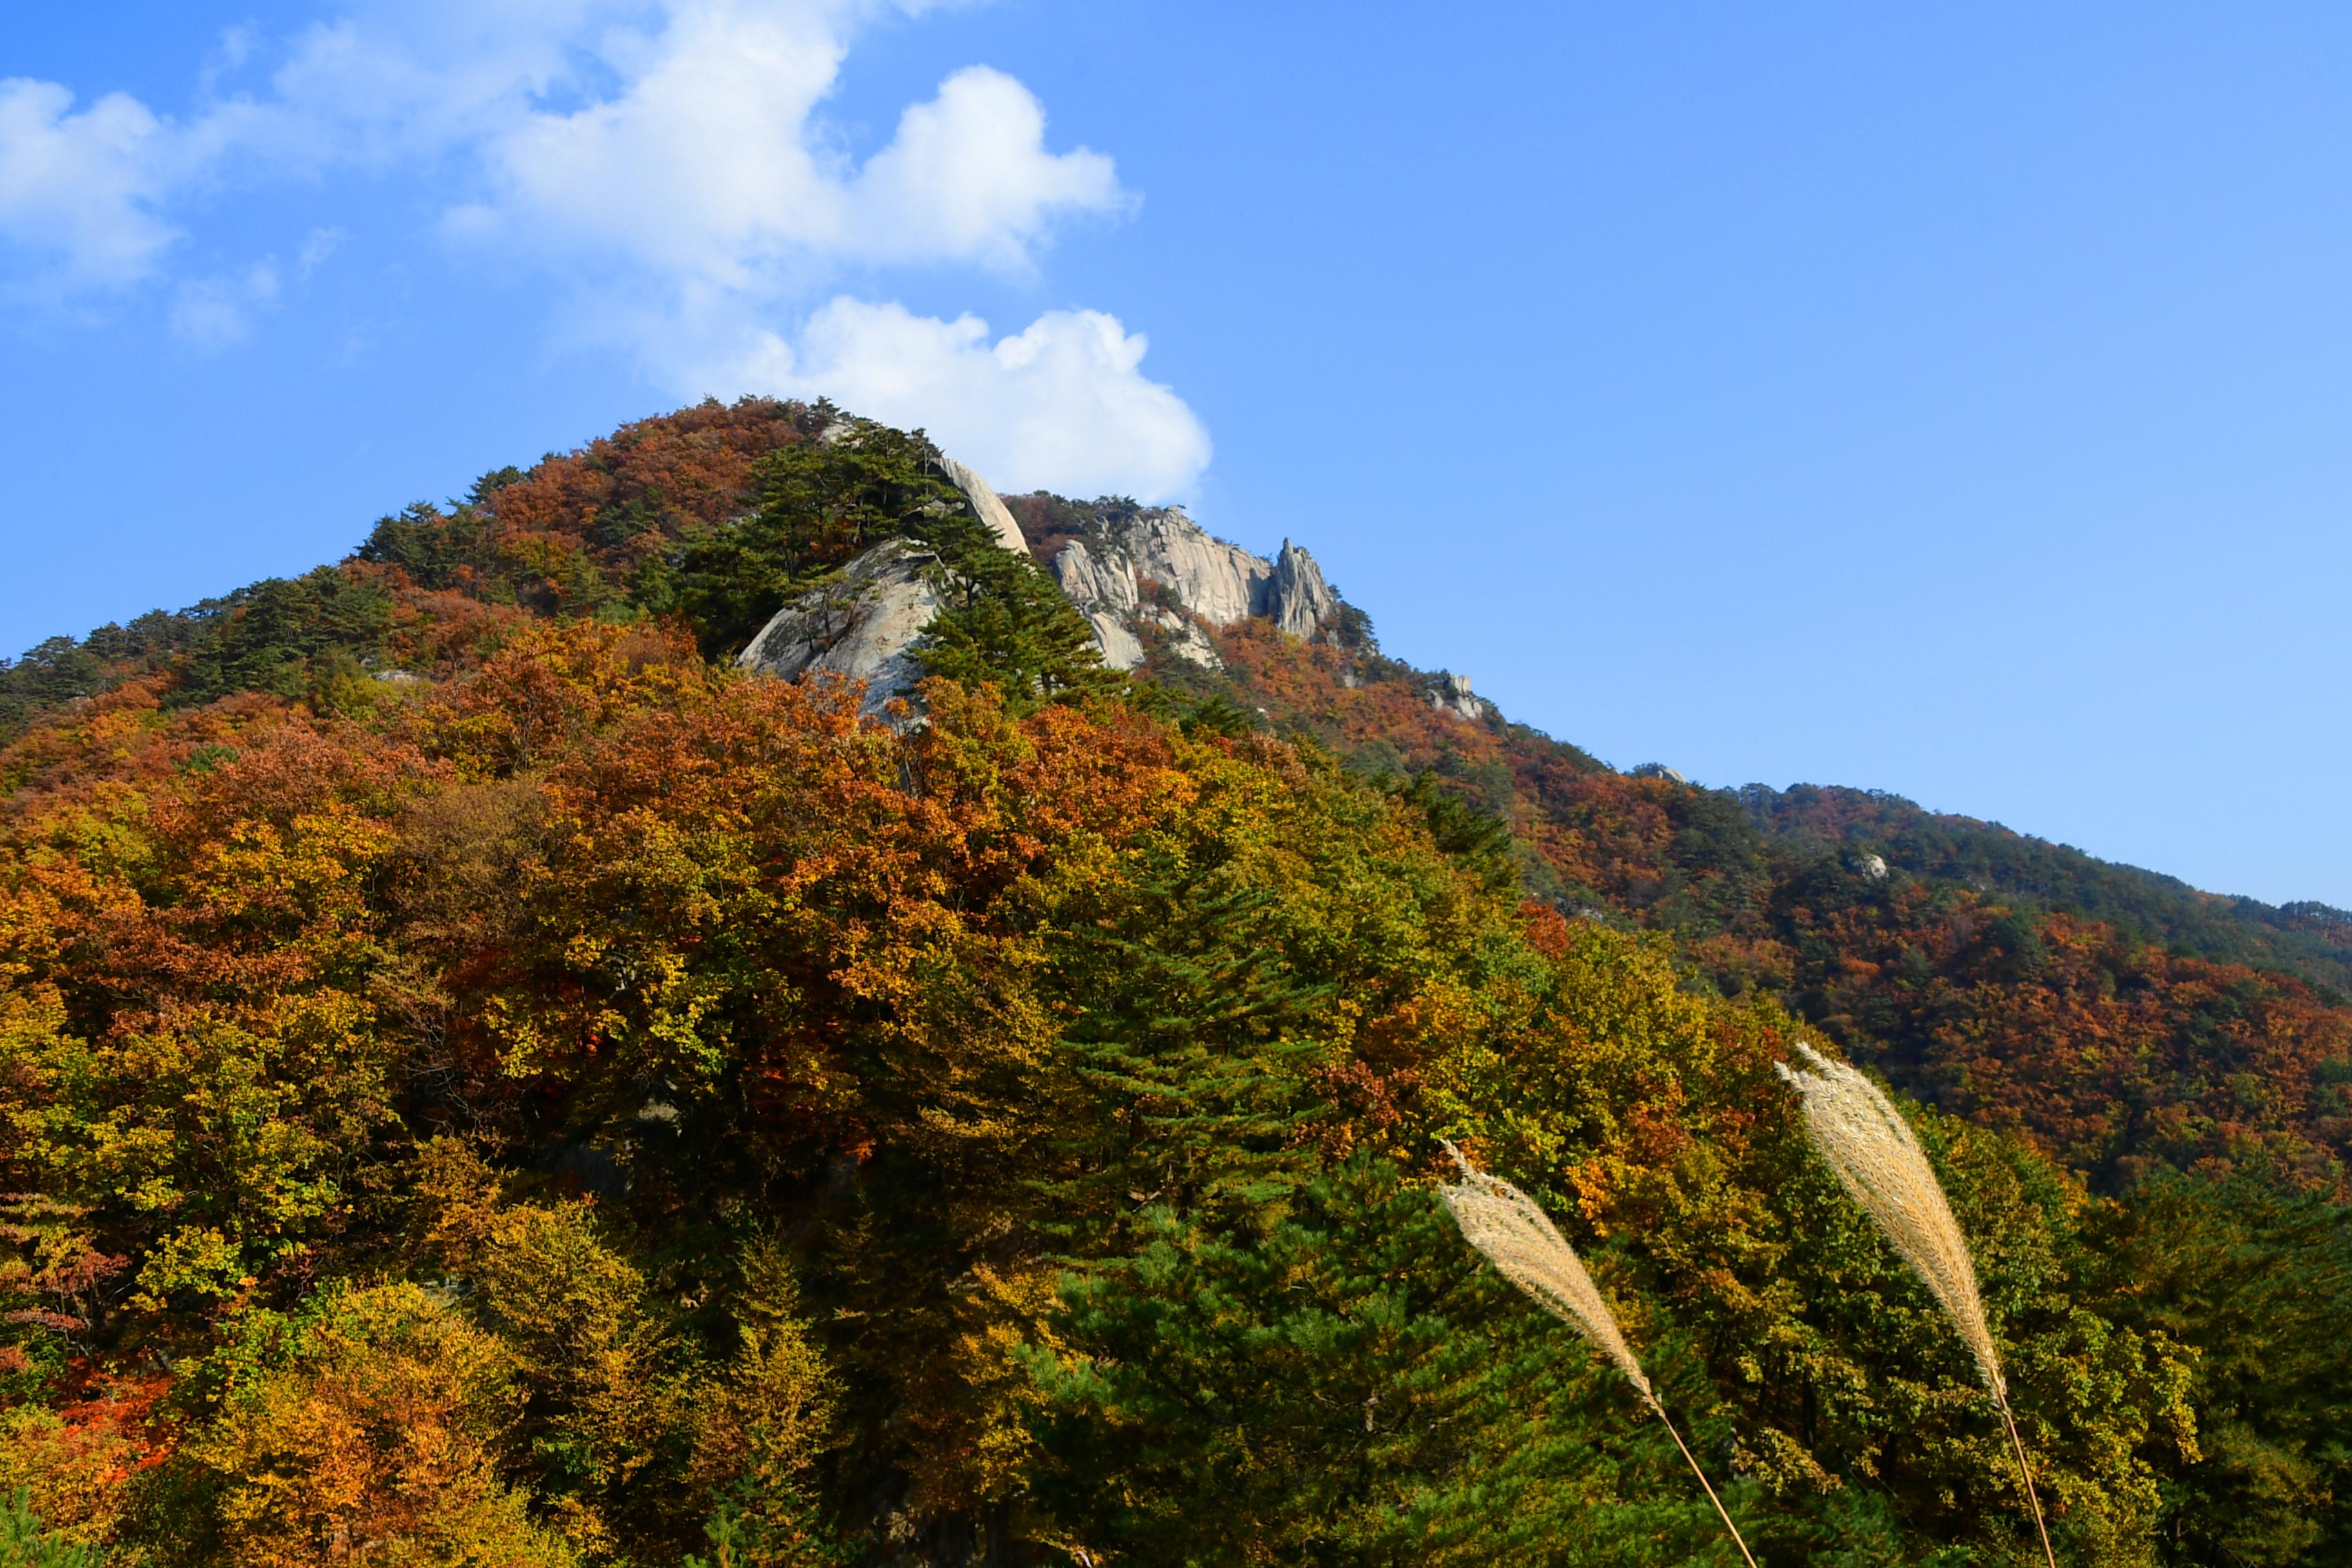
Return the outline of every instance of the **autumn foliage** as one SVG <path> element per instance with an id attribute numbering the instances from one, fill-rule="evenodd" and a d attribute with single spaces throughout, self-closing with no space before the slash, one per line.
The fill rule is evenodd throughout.
<path id="1" fill-rule="evenodd" d="M 1427 682 L 1372 649 L 1223 634 L 1225 673 L 1005 690 L 984 619 L 918 727 L 861 721 L 854 689 L 753 678 L 709 658 L 689 610 L 650 608 L 716 531 L 778 503 L 771 457 L 830 429 L 832 412 L 760 403 L 688 410 L 390 521 L 342 567 L 110 644 L 106 679 L 35 702 L 0 756 L 0 1477 L 50 1542 L 132 1563 L 1685 1563 L 1726 1549 L 1667 1439 L 1612 1394 L 1610 1371 L 1445 1247 L 1439 1141 L 1454 1141 L 1561 1218 L 1762 1562 L 2000 1563 L 2028 1549 L 2001 1419 L 1928 1296 L 1808 1153 L 1801 1115 L 1772 1073 L 1803 1023 L 1921 1096 L 1910 1111 L 1968 1237 L 2061 1557 L 2086 1564 L 2328 1562 L 2352 1537 L 2337 1426 L 2352 1379 L 2319 1303 L 2352 1301 L 2340 1210 L 2347 1009 L 2315 979 L 2156 947 L 2111 924 L 1765 835 L 1743 805 L 1433 706 Z"/>

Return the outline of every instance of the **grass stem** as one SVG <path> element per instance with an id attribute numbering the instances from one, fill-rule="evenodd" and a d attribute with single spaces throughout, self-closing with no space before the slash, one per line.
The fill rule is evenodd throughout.
<path id="1" fill-rule="evenodd" d="M 2030 1466 L 2014 1417 L 2005 1395 L 2000 1395 L 1997 1399 L 2014 1447 L 2021 1472 L 2049 1568 L 2055 1568 L 2054 1553 L 2052 1549 Z"/>
<path id="2" fill-rule="evenodd" d="M 1653 1395 L 1648 1397 L 1650 1406 L 1674 1440 L 1750 1568 L 1757 1568 L 1756 1561 L 1747 1546 L 1745 1541 L 1680 1434 L 1668 1417 L 1662 1405 Z"/>

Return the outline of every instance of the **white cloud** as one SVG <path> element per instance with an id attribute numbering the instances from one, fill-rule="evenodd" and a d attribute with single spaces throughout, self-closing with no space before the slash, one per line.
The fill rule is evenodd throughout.
<path id="1" fill-rule="evenodd" d="M 1080 495 L 1117 490 L 1155 500 L 1187 494 L 1211 459 L 1211 440 L 1195 416 L 1172 390 L 1140 374 L 1147 340 L 1100 311 L 1049 311 L 1019 333 L 991 342 L 986 323 L 968 314 L 951 321 L 915 316 L 901 306 L 836 298 L 815 313 L 794 346 L 771 334 L 740 363 L 719 373 L 745 388 L 807 398 L 825 395 L 858 413 L 902 426 L 923 426 L 940 445 L 1009 491 L 1047 488 Z"/>
<path id="2" fill-rule="evenodd" d="M 751 292 L 789 292 L 846 265 L 969 262 L 1019 272 L 1062 219 L 1131 208 L 1109 157 L 1084 149 L 1048 151 L 1043 106 L 1013 77 L 979 66 L 951 74 L 932 99 L 905 110 L 893 142 L 856 167 L 821 116 L 859 26 L 883 7 L 874 0 L 420 0 L 398 6 L 377 2 L 297 35 L 262 98 L 220 100 L 181 124 L 120 93 L 75 114 L 67 87 L 22 79 L 0 87 L 0 233 L 49 250 L 88 287 L 114 288 L 145 278 L 174 235 L 164 211 L 227 178 L 261 184 L 335 171 L 445 167 L 466 195 L 445 203 L 450 232 L 552 260 L 635 266 L 673 289 L 689 279 Z M 248 29 L 230 31 L 220 58 L 241 64 L 257 47 Z"/>
<path id="3" fill-rule="evenodd" d="M 1134 199 L 1118 186 L 1111 159 L 1082 148 L 1058 156 L 1045 152 L 1044 109 L 1020 81 L 986 67 L 971 67 L 950 76 L 932 100 L 906 110 L 893 142 L 869 161 L 855 185 L 856 243 L 868 254 L 894 258 L 963 258 L 1009 270 L 1026 266 L 1034 242 L 1063 214 L 1118 212 L 1130 208 Z"/>
<path id="4" fill-rule="evenodd" d="M 457 256 L 537 273 L 570 308 L 559 336 L 623 351 L 676 391 L 822 393 L 877 418 L 928 426 L 948 447 L 1003 483 L 1172 495 L 1190 487 L 1209 458 L 1206 434 L 1175 393 L 1140 375 L 1144 340 L 1106 314 L 1055 310 L 998 342 L 971 316 L 947 322 L 843 298 L 816 311 L 791 345 L 774 330 L 848 276 L 895 266 L 971 267 L 1021 279 L 1064 224 L 1133 210 L 1109 156 L 1080 147 L 1053 150 L 1043 104 L 1016 79 L 984 66 L 958 70 L 902 112 L 890 142 L 860 162 L 824 115 L 857 34 L 887 11 L 920 12 L 931 0 L 346 0 L 341 14 L 275 45 L 248 28 L 231 29 L 201 73 L 199 107 L 178 121 L 120 94 L 75 112 L 71 93 L 54 82 L 0 82 L 0 236 L 37 257 L 50 292 L 121 290 L 156 279 L 201 196 L 219 189 L 381 175 L 424 179 Z M 172 328 L 185 342 L 216 348 L 243 339 L 278 294 L 278 270 L 267 261 L 241 273 L 173 280 Z M 344 237 L 323 226 L 298 244 L 292 279 L 303 282 Z M 249 97 L 215 97 L 219 81 L 277 53 L 278 66 Z"/>
<path id="5" fill-rule="evenodd" d="M 965 262 L 1020 272 L 1056 222 L 1076 215 L 1120 213 L 1132 206 L 1109 158 L 1082 148 L 1056 154 L 1046 148 L 1045 110 L 1020 81 L 982 66 L 951 74 L 932 100 L 906 110 L 893 142 L 855 171 L 832 149 L 815 113 L 836 84 L 849 36 L 833 6 L 706 4 L 678 7 L 659 31 L 608 34 L 598 51 L 622 85 L 570 112 L 528 111 L 484 140 L 479 150 L 491 193 L 451 215 L 457 233 L 544 249 L 587 249 L 635 262 L 669 276 L 748 290 L 785 288 L 843 264 Z"/>
<path id="6" fill-rule="evenodd" d="M 279 292 L 279 279 L 275 261 L 264 260 L 236 275 L 190 280 L 178 286 L 170 317 L 173 334 L 198 350 L 218 350 L 244 341 L 251 335 L 256 316 L 275 305 Z"/>
<path id="7" fill-rule="evenodd" d="M 810 117 L 836 78 L 845 47 L 827 17 L 794 6 L 750 16 L 731 5 L 682 9 L 658 36 L 618 35 L 604 41 L 605 55 L 625 71 L 621 89 L 568 113 L 526 112 L 485 142 L 480 153 L 494 187 L 489 198 L 459 214 L 467 232 L 543 248 L 584 248 L 633 260 L 676 277 L 705 278 L 729 287 L 751 287 L 788 246 L 838 251 L 845 242 L 845 194 L 811 147 Z"/>
<path id="8" fill-rule="evenodd" d="M 29 255 L 31 265 L 12 292 L 47 293 L 85 283 L 118 288 L 148 277 L 176 234 L 156 211 L 156 198 L 169 180 L 168 160 L 156 156 L 167 129 L 147 107 L 124 94 L 110 94 L 76 113 L 70 90 L 56 83 L 15 79 L 0 81 L 0 236 Z"/>
<path id="9" fill-rule="evenodd" d="M 481 146 L 529 114 L 537 101 L 551 96 L 579 96 L 593 86 L 583 77 L 606 73 L 592 47 L 642 13 L 665 8 L 632 0 L 359 0 L 344 14 L 299 32 L 272 76 L 266 121 L 256 127 L 256 142 L 281 166 L 342 164 L 385 169 L 457 153 L 460 167 L 478 157 Z"/>

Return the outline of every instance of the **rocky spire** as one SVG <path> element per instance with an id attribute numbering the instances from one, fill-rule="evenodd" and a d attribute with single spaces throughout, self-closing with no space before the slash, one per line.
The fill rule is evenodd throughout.
<path id="1" fill-rule="evenodd" d="M 1307 640 L 1315 637 L 1323 625 L 1338 616 L 1339 604 L 1309 552 L 1286 539 L 1273 570 L 1266 613 L 1284 634 Z"/>
<path id="2" fill-rule="evenodd" d="M 971 468 L 953 458 L 941 457 L 941 468 L 946 476 L 961 489 L 982 521 L 991 528 L 1001 546 L 1017 553 L 1027 553 L 1027 543 L 1017 523 L 999 496 Z"/>

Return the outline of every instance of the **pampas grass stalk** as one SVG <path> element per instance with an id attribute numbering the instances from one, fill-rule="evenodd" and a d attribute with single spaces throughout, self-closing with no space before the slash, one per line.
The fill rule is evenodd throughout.
<path id="1" fill-rule="evenodd" d="M 1733 1521 L 1664 1409 L 1606 1303 L 1573 1248 L 1529 1196 L 1507 1181 L 1476 1170 L 1450 1142 L 1444 1145 L 1460 1170 L 1461 1182 L 1440 1190 L 1465 1240 L 1517 1286 L 1584 1336 L 1626 1376 L 1671 1436 L 1750 1568 L 1756 1562 Z"/>
<path id="2" fill-rule="evenodd" d="M 2008 1397 L 2007 1387 L 1981 1300 L 1971 1254 L 1927 1158 L 1908 1124 L 1885 1095 L 1861 1072 L 1799 1043 L 1804 1068 L 1776 1064 L 1776 1069 L 1800 1094 L 1811 1139 L 1839 1181 L 1927 1287 L 1969 1352 L 2004 1418 L 2049 1568 L 2056 1568 L 2032 1472 Z"/>

